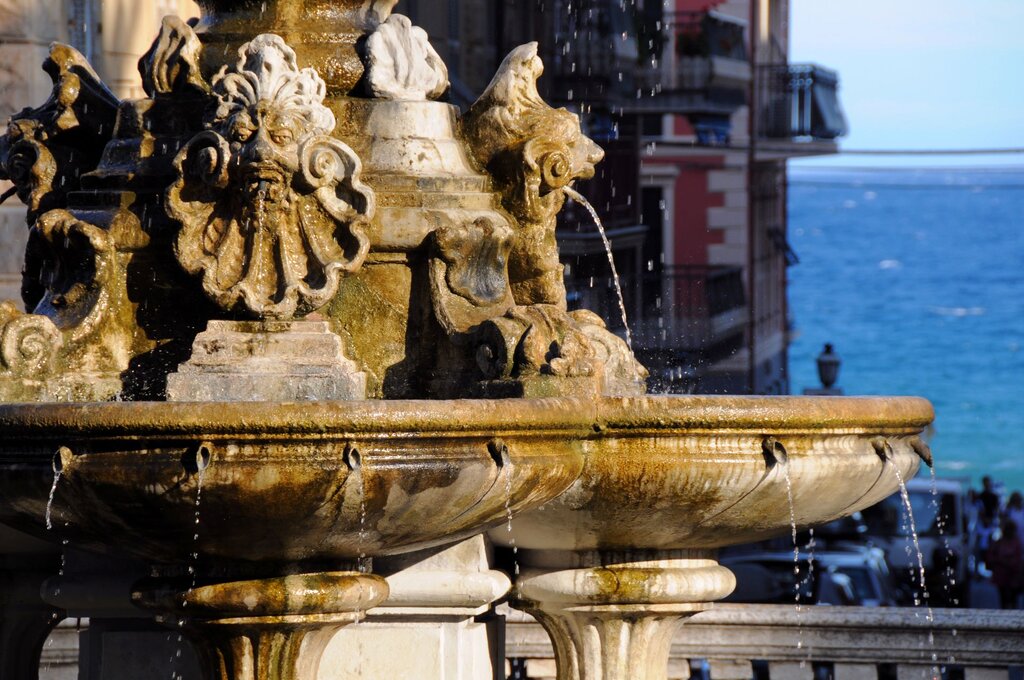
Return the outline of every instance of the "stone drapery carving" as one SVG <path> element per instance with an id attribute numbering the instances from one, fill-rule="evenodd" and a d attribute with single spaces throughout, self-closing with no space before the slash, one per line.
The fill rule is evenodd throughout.
<path id="1" fill-rule="evenodd" d="M 202 75 L 200 65 L 202 50 L 201 42 L 191 26 L 175 15 L 163 17 L 160 33 L 149 50 L 139 61 L 139 71 L 142 78 L 143 88 L 149 97 L 158 97 L 171 94 L 185 95 L 190 90 L 196 94 L 204 95 L 210 93 L 210 87 Z"/>
<path id="2" fill-rule="evenodd" d="M 167 213 L 183 225 L 176 244 L 177 261 L 191 274 L 201 274 L 205 292 L 224 309 L 241 311 L 260 318 L 286 318 L 311 312 L 327 303 L 336 293 L 341 275 L 358 270 L 370 249 L 365 225 L 376 209 L 374 193 L 360 180 L 361 160 L 347 145 L 328 136 L 336 124 L 333 114 L 323 104 L 327 88 L 313 69 L 298 69 L 295 52 L 277 35 L 264 34 L 242 46 L 236 66 L 222 69 L 212 81 L 217 104 L 209 123 L 211 129 L 194 137 L 174 160 L 179 180 L 167 191 Z"/>
<path id="3" fill-rule="evenodd" d="M 582 133 L 578 116 L 564 109 L 554 109 L 544 102 L 537 91 L 537 80 L 544 70 L 535 42 L 519 47 L 507 56 L 489 87 L 463 119 L 463 128 L 474 157 L 493 177 L 502 196 L 503 204 L 519 224 L 509 263 L 510 280 L 516 302 L 521 305 L 548 304 L 566 308 L 565 291 L 555 234 L 556 219 L 566 200 L 562 189 L 574 181 L 594 177 L 595 165 L 604 157 L 601 148 Z"/>
<path id="4" fill-rule="evenodd" d="M 0 178 L 13 182 L 18 198 L 28 207 L 28 224 L 48 210 L 66 206 L 68 193 L 78 189 L 80 176 L 96 167 L 106 143 L 112 136 L 119 100 L 102 82 L 83 56 L 70 46 L 54 42 L 43 68 L 53 81 L 53 90 L 46 102 L 37 108 L 28 108 L 12 116 L 0 141 Z"/>
<path id="5" fill-rule="evenodd" d="M 408 18 L 402 15 L 392 15 L 367 39 L 367 83 L 372 96 L 382 99 L 422 101 L 428 99 L 437 99 L 449 88 L 448 69 L 430 43 L 426 31 L 413 25 Z"/>
<path id="6" fill-rule="evenodd" d="M 507 274 L 508 258 L 513 235 L 512 229 L 505 223 L 482 217 L 471 222 L 448 225 L 433 234 L 435 255 L 431 260 L 430 274 L 435 316 L 449 334 L 463 333 L 489 319 L 503 314 L 514 305 Z"/>

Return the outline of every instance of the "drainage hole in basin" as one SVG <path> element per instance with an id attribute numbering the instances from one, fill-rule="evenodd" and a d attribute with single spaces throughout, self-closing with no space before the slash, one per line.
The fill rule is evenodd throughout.
<path id="1" fill-rule="evenodd" d="M 487 443 L 487 448 L 490 455 L 499 469 L 503 468 L 511 463 L 510 455 L 508 447 L 502 439 L 494 439 Z"/>
<path id="2" fill-rule="evenodd" d="M 355 446 L 350 444 L 346 448 L 344 455 L 344 461 L 347 467 L 353 472 L 358 471 L 361 467 L 361 455 L 359 449 Z"/>
<path id="3" fill-rule="evenodd" d="M 201 442 L 184 453 L 182 457 L 182 465 L 188 474 L 194 475 L 205 471 L 209 466 L 212 461 L 213 453 L 213 445 L 208 442 Z"/>
<path id="4" fill-rule="evenodd" d="M 784 445 L 777 439 L 773 436 L 768 436 L 763 439 L 762 444 L 762 453 L 768 470 L 772 470 L 779 464 L 786 465 L 788 462 L 788 454 Z"/>

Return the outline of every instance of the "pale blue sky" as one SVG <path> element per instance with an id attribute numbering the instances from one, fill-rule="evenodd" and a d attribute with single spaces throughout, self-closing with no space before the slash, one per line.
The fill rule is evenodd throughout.
<path id="1" fill-rule="evenodd" d="M 791 62 L 817 62 L 840 71 L 841 97 L 852 129 L 841 145 L 851 149 L 903 149 L 1024 147 L 1024 0 L 792 0 Z M 876 158 L 852 156 L 804 161 L 809 165 L 1024 165 L 1024 154 L 1001 157 Z"/>

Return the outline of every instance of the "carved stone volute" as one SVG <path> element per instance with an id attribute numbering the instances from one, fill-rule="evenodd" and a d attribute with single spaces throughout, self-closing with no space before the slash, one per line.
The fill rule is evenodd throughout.
<path id="1" fill-rule="evenodd" d="M 78 189 L 80 176 L 96 167 L 106 144 L 113 134 L 119 100 L 102 82 L 83 56 L 70 46 L 54 42 L 43 68 L 53 81 L 53 92 L 44 104 L 36 108 L 28 108 L 11 117 L 0 140 L 0 179 L 8 179 L 14 184 L 19 198 L 27 207 L 29 225 L 45 211 L 66 206 L 68 193 Z"/>

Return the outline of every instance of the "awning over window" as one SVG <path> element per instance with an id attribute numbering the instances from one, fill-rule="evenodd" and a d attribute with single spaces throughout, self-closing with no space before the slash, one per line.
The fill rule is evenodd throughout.
<path id="1" fill-rule="evenodd" d="M 848 124 L 839 99 L 835 84 L 815 82 L 812 91 L 813 106 L 812 135 L 818 138 L 832 139 L 848 134 Z"/>

